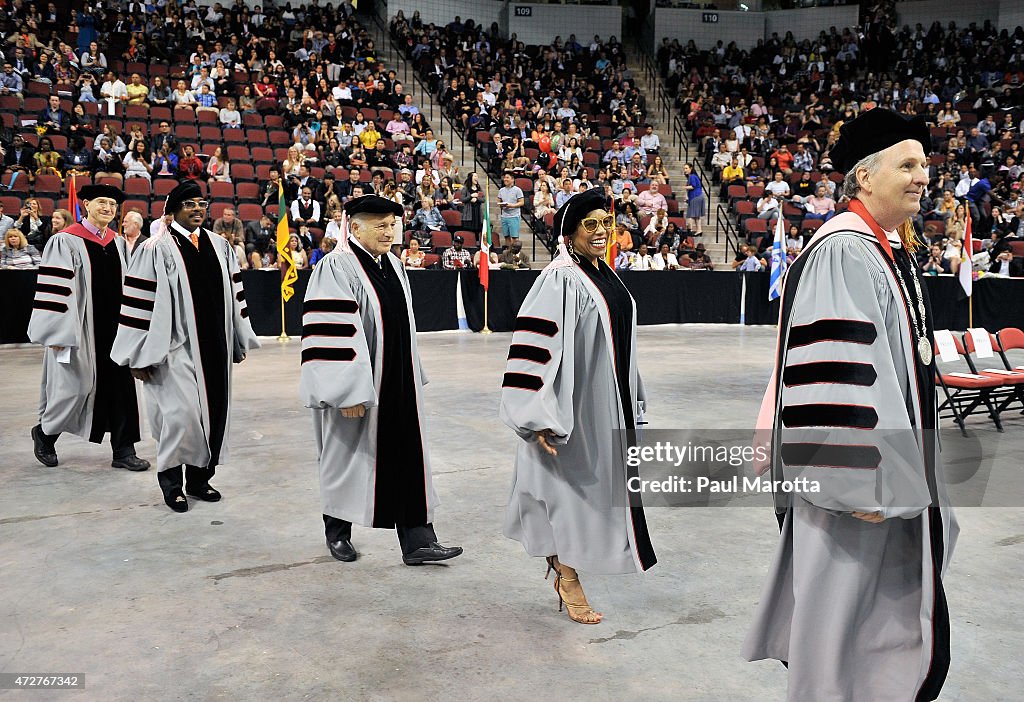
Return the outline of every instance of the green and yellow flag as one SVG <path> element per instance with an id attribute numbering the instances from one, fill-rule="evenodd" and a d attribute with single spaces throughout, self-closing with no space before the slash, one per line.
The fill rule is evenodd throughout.
<path id="1" fill-rule="evenodd" d="M 277 243 L 278 261 L 282 272 L 281 287 L 281 297 L 284 302 L 289 301 L 294 293 L 294 285 L 298 277 L 296 267 L 289 248 L 290 234 L 286 204 L 283 189 L 283 185 L 279 183 L 279 218 L 277 226 Z"/>

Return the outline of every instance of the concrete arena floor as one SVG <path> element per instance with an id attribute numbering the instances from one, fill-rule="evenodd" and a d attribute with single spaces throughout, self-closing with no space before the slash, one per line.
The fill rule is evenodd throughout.
<path id="1" fill-rule="evenodd" d="M 61 467 L 46 469 L 33 459 L 28 431 L 35 420 L 41 352 L 36 348 L 0 349 L 6 388 L 0 400 L 0 477 L 5 487 L 0 500 L 0 672 L 85 672 L 87 689 L 66 700 L 537 700 L 556 694 L 559 699 L 736 702 L 784 699 L 785 671 L 776 662 L 745 663 L 738 654 L 778 536 L 767 499 L 721 508 L 651 508 L 646 512 L 660 564 L 643 576 L 583 577 L 588 596 L 606 618 L 600 626 L 578 626 L 561 613 L 542 564 L 499 533 L 511 472 L 514 435 L 497 421 L 498 390 L 510 335 L 421 334 L 419 341 L 431 382 L 425 392 L 437 486 L 442 503 L 435 522 L 442 541 L 465 546 L 466 553 L 446 566 L 404 567 L 393 532 L 355 528 L 360 561 L 343 565 L 330 558 L 324 545 L 309 417 L 296 400 L 298 342 L 282 347 L 271 339 L 236 370 L 231 459 L 213 482 L 226 496 L 220 504 L 196 503 L 182 516 L 163 506 L 153 471 L 137 474 L 109 469 L 109 450 L 67 436 L 58 443 Z M 948 430 L 943 433 L 947 454 L 983 452 L 989 494 L 1008 506 L 960 508 L 961 538 L 946 584 L 952 615 L 953 663 L 942 701 L 989 702 L 1021 700 L 1024 596 L 1024 476 L 1020 475 L 1024 417 L 1014 416 L 1003 435 L 975 417 L 971 442 Z M 746 427 L 752 424 L 773 348 L 773 329 L 694 325 L 640 328 L 639 337 L 653 426 Z M 0 692 L 0 699 L 57 699 L 55 693 Z M 145 440 L 139 454 L 153 459 L 154 441 Z"/>

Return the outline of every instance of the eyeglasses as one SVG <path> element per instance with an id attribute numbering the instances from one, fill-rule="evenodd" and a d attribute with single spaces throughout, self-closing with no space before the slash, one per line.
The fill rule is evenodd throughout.
<path id="1" fill-rule="evenodd" d="M 609 215 L 603 218 L 591 217 L 587 217 L 581 221 L 581 225 L 587 234 L 592 234 L 598 231 L 599 227 L 608 230 L 612 229 L 615 221 L 613 216 Z"/>
<path id="2" fill-rule="evenodd" d="M 187 200 L 182 202 L 182 207 L 185 209 L 207 209 L 211 203 L 205 200 Z"/>

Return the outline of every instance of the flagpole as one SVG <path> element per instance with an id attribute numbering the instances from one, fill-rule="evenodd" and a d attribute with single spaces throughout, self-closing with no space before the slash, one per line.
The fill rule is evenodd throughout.
<path id="1" fill-rule="evenodd" d="M 283 296 L 281 298 L 281 332 L 277 339 L 280 343 L 286 343 L 290 341 L 290 337 L 286 334 L 285 309 L 285 302 Z"/>
<path id="2" fill-rule="evenodd" d="M 489 217 L 489 174 L 485 173 L 485 198 L 484 213 L 487 218 L 486 227 L 487 236 L 490 240 L 491 224 Z M 489 283 L 484 290 L 484 325 L 480 333 L 486 335 L 493 333 L 488 326 Z M 490 243 L 489 241 L 485 254 L 480 257 L 480 265 L 489 267 Z"/>

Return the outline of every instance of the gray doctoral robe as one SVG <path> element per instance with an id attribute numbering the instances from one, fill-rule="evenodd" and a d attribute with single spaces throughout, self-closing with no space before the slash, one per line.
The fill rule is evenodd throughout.
<path id="1" fill-rule="evenodd" d="M 952 554 L 958 530 L 943 483 L 934 406 L 922 406 L 922 398 L 935 397 L 918 387 L 910 322 L 901 289 L 870 229 L 855 213 L 843 213 L 826 224 L 787 274 L 780 334 L 771 465 L 774 479 L 817 481 L 820 492 L 777 494 L 777 507 L 785 512 L 780 542 L 742 654 L 748 660 L 771 658 L 789 662 L 789 702 L 909 702 L 934 698 L 920 689 L 935 682 L 932 676 L 949 631 L 940 579 Z M 880 512 L 887 520 L 875 525 L 850 516 L 853 511 Z M 941 563 L 932 557 L 941 548 Z"/>
<path id="2" fill-rule="evenodd" d="M 212 429 L 202 365 L 195 345 L 198 338 L 192 293 L 181 252 L 171 234 L 165 230 L 135 248 L 125 283 L 122 318 L 111 354 L 112 359 L 120 365 L 138 369 L 153 368 L 152 379 L 143 384 L 154 439 L 158 442 L 157 466 L 160 471 L 186 464 L 206 467 L 212 458 L 208 438 Z M 222 237 L 204 229 L 216 251 L 222 270 L 223 301 L 201 301 L 224 306 L 224 331 L 229 360 L 260 346 L 249 321 L 237 259 L 231 247 Z M 223 427 L 224 440 L 220 452 L 220 463 L 228 461 L 228 424 Z M 229 362 L 227 398 L 229 424 L 231 367 Z M 132 319 L 134 326 L 124 324 L 125 318 Z"/>
<path id="3" fill-rule="evenodd" d="M 28 335 L 31 342 L 45 346 L 40 406 L 40 421 L 43 432 L 50 435 L 67 432 L 89 439 L 93 423 L 96 375 L 97 371 L 92 299 L 92 274 L 85 242 L 78 236 L 65 232 L 58 232 L 49 239 L 43 252 L 37 281 L 36 302 L 29 324 Z M 127 254 L 124 240 L 116 237 L 115 242 L 121 260 L 122 280 L 127 269 Z M 61 363 L 51 346 L 63 346 L 69 349 L 70 363 Z"/>
<path id="4" fill-rule="evenodd" d="M 340 247 L 322 258 L 310 276 L 304 303 L 303 326 L 307 329 L 336 325 L 339 330 L 335 335 L 304 334 L 302 342 L 303 356 L 300 383 L 300 398 L 304 405 L 313 409 L 313 426 L 318 455 L 320 490 L 323 514 L 364 526 L 373 526 L 376 490 L 381 487 L 387 490 L 401 490 L 402 486 L 377 486 L 378 406 L 382 375 L 383 331 L 380 304 L 372 284 L 353 252 Z M 426 489 L 426 523 L 431 523 L 438 500 L 432 484 L 422 390 L 427 381 L 416 346 L 415 320 L 407 274 L 399 259 L 390 253 L 382 255 L 383 265 L 391 267 L 404 288 L 410 329 L 416 410 L 418 414 L 423 463 L 423 478 Z M 362 418 L 344 418 L 339 409 L 362 404 L 367 410 Z M 402 441 L 402 427 L 393 427 L 395 441 Z"/>
<path id="5" fill-rule="evenodd" d="M 629 470 L 626 465 L 627 435 L 617 380 L 608 306 L 598 288 L 564 251 L 540 275 L 519 310 L 517 321 L 510 353 L 500 402 L 500 418 L 522 438 L 517 449 L 512 489 L 505 513 L 503 533 L 520 542 L 531 556 L 542 557 L 557 554 L 560 561 L 582 571 L 603 574 L 622 574 L 645 570 L 656 561 L 647 534 L 638 494 L 632 504 L 626 488 Z M 628 383 L 631 407 L 640 408 L 645 397 L 636 361 L 636 318 L 634 302 L 630 338 L 626 342 L 631 350 Z M 534 432 L 551 429 L 559 455 L 550 457 L 537 443 Z"/>

